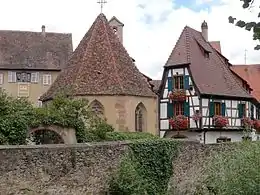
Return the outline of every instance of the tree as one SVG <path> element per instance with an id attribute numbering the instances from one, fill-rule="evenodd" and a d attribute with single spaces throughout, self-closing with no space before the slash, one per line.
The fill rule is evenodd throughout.
<path id="1" fill-rule="evenodd" d="M 238 19 L 231 16 L 229 16 L 228 21 L 229 19 L 229 23 L 235 24 L 237 26 L 241 28 L 243 28 L 248 31 L 254 30 L 253 31 L 253 40 L 259 40 L 260 42 L 260 22 L 254 21 L 248 21 L 240 20 L 242 19 L 236 20 Z M 241 0 L 239 1 L 243 1 L 243 3 L 242 8 L 250 10 L 254 5 L 254 0 Z M 260 50 L 260 45 L 256 45 L 254 49 L 256 50 Z M 258 14 L 258 18 L 260 18 L 260 11 Z"/>
<path id="2" fill-rule="evenodd" d="M 14 98 L 10 96 L 9 96 L 2 90 L 0 90 L 0 144 L 13 144 L 11 145 L 19 144 L 25 144 L 26 142 L 27 130 L 28 126 L 33 119 L 33 115 L 34 111 L 32 104 L 26 99 L 22 98 Z"/>

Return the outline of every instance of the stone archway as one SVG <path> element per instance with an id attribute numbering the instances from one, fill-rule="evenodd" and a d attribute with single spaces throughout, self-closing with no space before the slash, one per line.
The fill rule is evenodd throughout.
<path id="1" fill-rule="evenodd" d="M 76 144 L 77 142 L 76 136 L 75 129 L 66 127 L 62 127 L 55 125 L 50 125 L 48 126 L 41 126 L 34 128 L 29 129 L 27 136 L 29 137 L 32 134 L 37 131 L 45 130 L 52 131 L 58 134 L 62 139 L 65 145 L 66 144 Z"/>

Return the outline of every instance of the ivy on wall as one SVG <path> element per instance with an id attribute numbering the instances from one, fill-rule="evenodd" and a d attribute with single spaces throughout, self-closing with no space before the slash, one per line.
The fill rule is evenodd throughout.
<path id="1" fill-rule="evenodd" d="M 110 185 L 110 193 L 113 195 L 138 195 L 142 194 L 157 195 L 163 195 L 167 194 L 168 184 L 171 177 L 173 173 L 173 160 L 177 155 L 178 147 L 180 143 L 173 140 L 165 139 L 149 139 L 145 140 L 139 140 L 134 142 L 129 145 L 130 148 L 128 153 L 122 157 L 119 169 L 112 178 Z"/>

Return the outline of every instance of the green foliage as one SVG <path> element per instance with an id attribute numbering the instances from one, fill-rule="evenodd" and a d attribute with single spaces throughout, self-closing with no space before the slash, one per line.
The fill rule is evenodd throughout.
<path id="1" fill-rule="evenodd" d="M 41 126 L 56 125 L 64 127 L 70 127 L 75 129 L 78 142 L 99 141 L 106 139 L 106 133 L 114 130 L 112 126 L 107 124 L 106 122 L 93 114 L 88 107 L 88 101 L 85 99 L 73 99 L 63 95 L 64 94 L 57 95 L 48 105 L 41 108 L 34 108 L 30 102 L 26 99 L 19 99 L 8 96 L 4 91 L 0 91 L 0 144 L 26 144 L 26 140 L 28 128 Z M 43 140 L 43 136 L 39 135 L 40 136 L 34 136 L 36 142 Z M 45 133 L 45 139 L 48 134 L 56 139 L 57 137 L 51 133 Z"/>
<path id="2" fill-rule="evenodd" d="M 147 139 L 156 139 L 160 137 L 158 137 L 153 135 L 153 134 L 142 132 L 109 132 L 108 134 L 107 132 L 106 139 L 108 141 L 117 141 L 130 140 Z"/>
<path id="3" fill-rule="evenodd" d="M 235 22 L 237 19 L 231 16 L 229 16 L 228 21 L 229 19 L 229 23 L 235 24 L 235 25 L 246 30 L 251 31 L 253 28 L 253 39 L 256 40 L 260 40 L 260 22 L 254 21 L 247 22 L 243 20 L 239 20 L 235 23 Z M 245 9 L 249 9 L 253 8 L 254 0 L 240 0 L 243 1 L 242 7 Z M 258 45 L 253 49 L 258 50 L 260 49 L 260 45 Z M 260 16 L 260 11 L 258 14 L 258 19 Z"/>
<path id="4" fill-rule="evenodd" d="M 32 120 L 33 118 L 33 114 L 34 110 L 33 107 L 30 102 L 26 99 L 21 98 L 19 99 L 8 96 L 4 91 L 0 90 L 0 144 L 23 144 L 27 143 L 25 142 L 27 134 L 27 130 L 28 126 Z"/>
<path id="5" fill-rule="evenodd" d="M 84 99 L 75 99 L 67 98 L 62 95 L 60 95 L 54 98 L 47 106 L 40 108 L 35 108 L 34 113 L 34 120 L 30 123 L 31 127 L 36 127 L 42 125 L 58 125 L 64 127 L 71 127 L 75 129 L 76 133 L 77 140 L 78 142 L 82 142 L 86 141 L 86 124 L 90 123 L 91 115 L 87 108 L 88 104 L 88 101 Z"/>
<path id="6" fill-rule="evenodd" d="M 243 142 L 236 144 L 236 149 L 229 152 L 223 153 L 215 156 L 212 160 L 211 164 L 206 171 L 209 174 L 202 185 L 198 189 L 199 192 L 196 194 L 205 194 L 228 195 L 242 195 L 246 194 L 255 195 L 259 194 L 260 184 L 260 168 L 259 164 L 260 148 L 260 142 L 255 142 L 243 141 Z"/>
<path id="7" fill-rule="evenodd" d="M 46 107 L 40 108 L 35 109 L 35 114 L 34 121 L 32 121 L 31 126 L 36 127 L 40 125 L 58 125 L 64 127 L 71 127 L 75 129 L 76 133 L 77 141 L 78 143 L 96 141 L 100 141 L 106 139 L 106 133 L 114 131 L 113 127 L 105 122 L 104 120 L 96 116 L 92 113 L 88 107 L 88 101 L 85 99 L 75 99 L 66 97 L 62 94 L 55 97 Z"/>
<path id="8" fill-rule="evenodd" d="M 119 169 L 114 176 L 111 181 L 110 186 L 110 191 L 112 195 L 138 195 L 142 194 L 157 195 L 163 195 L 167 194 L 168 184 L 171 177 L 173 173 L 173 166 L 172 164 L 173 160 L 177 155 L 177 150 L 179 143 L 175 141 L 166 139 L 148 139 L 144 140 L 137 140 L 129 145 L 130 148 L 128 154 L 122 158 Z"/>

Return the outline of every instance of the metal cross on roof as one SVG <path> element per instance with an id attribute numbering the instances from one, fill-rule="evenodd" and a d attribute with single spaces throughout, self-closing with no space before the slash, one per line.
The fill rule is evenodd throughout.
<path id="1" fill-rule="evenodd" d="M 102 14 L 104 4 L 108 3 L 107 2 L 106 0 L 98 0 L 97 4 L 98 3 L 99 3 L 101 7 L 101 12 Z"/>

